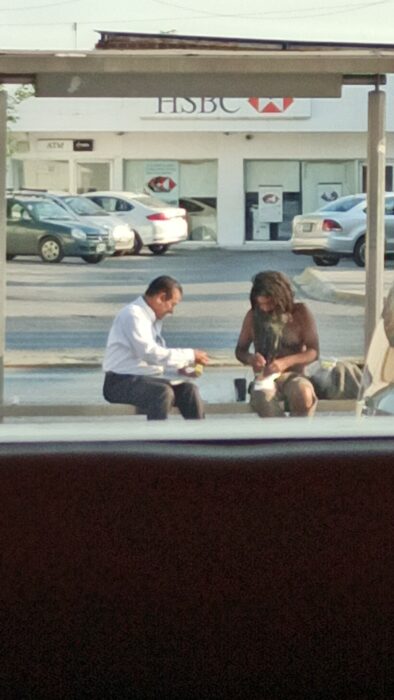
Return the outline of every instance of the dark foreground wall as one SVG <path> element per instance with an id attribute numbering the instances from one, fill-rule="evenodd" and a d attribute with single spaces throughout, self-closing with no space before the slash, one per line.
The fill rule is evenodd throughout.
<path id="1" fill-rule="evenodd" d="M 393 698 L 392 674 L 393 474 L 391 441 L 343 442 L 337 440 L 304 446 L 267 444 L 247 447 L 190 445 L 98 445 L 2 447 L 0 463 L 2 580 L 0 615 L 1 643 L 0 698 L 129 698 L 133 700 L 157 698 L 228 698 L 296 700 L 300 698 Z"/>

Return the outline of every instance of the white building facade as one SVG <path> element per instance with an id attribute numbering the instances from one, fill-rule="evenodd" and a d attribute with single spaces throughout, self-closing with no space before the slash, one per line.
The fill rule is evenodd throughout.
<path id="1" fill-rule="evenodd" d="M 69 191 L 76 193 L 97 190 L 147 191 L 165 200 L 192 208 L 203 204 L 211 215 L 196 232 L 196 238 L 211 238 L 224 247 L 246 246 L 268 240 L 281 242 L 290 238 L 292 218 L 298 213 L 316 210 L 326 202 L 339 196 L 366 190 L 367 134 L 367 87 L 346 87 L 341 99 L 243 98 L 72 99 L 29 98 L 19 106 L 19 118 L 13 129 L 15 141 L 9 171 L 9 186 Z M 394 144 L 394 80 L 390 78 L 387 85 L 386 146 L 386 190 L 393 190 Z"/>

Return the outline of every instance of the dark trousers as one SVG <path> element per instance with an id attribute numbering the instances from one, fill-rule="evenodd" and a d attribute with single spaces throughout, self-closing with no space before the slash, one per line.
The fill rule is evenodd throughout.
<path id="1" fill-rule="evenodd" d="M 204 418 L 204 407 L 197 386 L 191 382 L 186 381 L 179 384 L 172 385 L 168 380 L 144 375 L 125 375 L 107 372 L 104 379 L 103 393 L 104 397 L 108 402 L 135 405 L 141 413 L 146 413 L 148 420 L 159 420 L 166 419 L 172 407 L 177 406 L 184 419 L 199 419 Z"/>

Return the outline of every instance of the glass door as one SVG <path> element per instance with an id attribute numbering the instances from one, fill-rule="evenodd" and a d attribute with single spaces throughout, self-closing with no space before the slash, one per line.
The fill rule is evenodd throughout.
<path id="1" fill-rule="evenodd" d="M 85 162 L 76 162 L 77 192 L 78 194 L 95 191 L 106 191 L 110 189 L 111 169 L 111 165 L 109 161 L 93 162 Z"/>

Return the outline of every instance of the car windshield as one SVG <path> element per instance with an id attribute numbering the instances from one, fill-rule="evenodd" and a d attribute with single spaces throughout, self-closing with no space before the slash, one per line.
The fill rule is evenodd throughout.
<path id="1" fill-rule="evenodd" d="M 70 217 L 62 206 L 50 200 L 42 200 L 40 201 L 30 202 L 26 204 L 26 208 L 31 212 L 35 219 L 44 221 L 50 219 L 64 220 Z"/>
<path id="2" fill-rule="evenodd" d="M 358 197 L 352 197 L 340 198 L 322 207 L 318 211 L 327 212 L 347 212 L 365 200 L 365 196 L 360 196 Z"/>
<path id="3" fill-rule="evenodd" d="M 108 213 L 102 208 L 90 200 L 86 198 L 80 197 L 65 197 L 63 198 L 66 203 L 72 210 L 76 214 L 80 216 L 98 216 L 107 217 Z"/>

